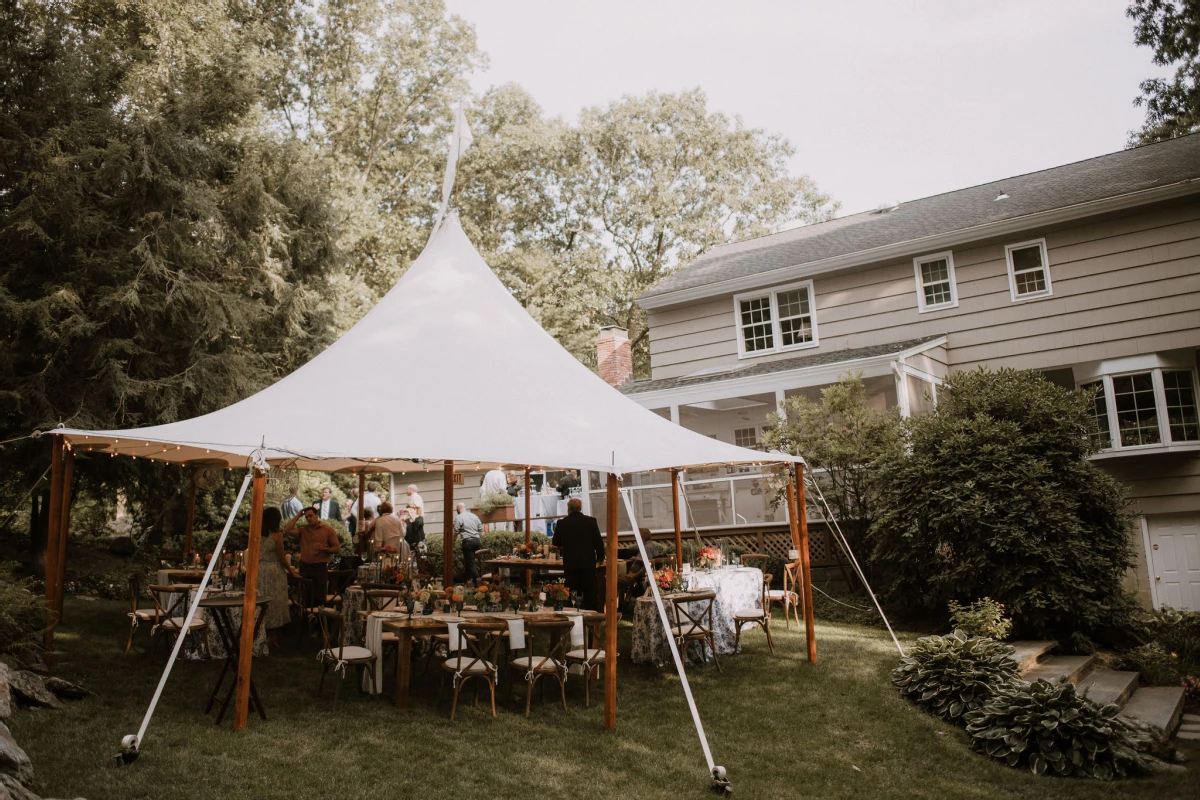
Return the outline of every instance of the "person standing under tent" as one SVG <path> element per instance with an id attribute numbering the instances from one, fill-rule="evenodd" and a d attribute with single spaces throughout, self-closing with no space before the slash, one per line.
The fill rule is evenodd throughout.
<path id="1" fill-rule="evenodd" d="M 481 536 L 483 532 L 483 524 L 477 515 L 467 509 L 464 503 L 460 502 L 455 507 L 456 515 L 454 521 L 454 535 L 462 537 L 462 549 L 466 579 L 478 582 L 480 574 L 476 560 L 476 553 L 482 546 Z"/>
<path id="2" fill-rule="evenodd" d="M 581 483 L 578 474 L 575 470 L 569 470 L 565 476 L 558 482 L 558 491 L 560 498 L 565 499 L 569 497 L 571 489 L 580 487 Z"/>
<path id="3" fill-rule="evenodd" d="M 405 540 L 413 551 L 417 550 L 421 542 L 425 541 L 424 522 L 420 507 L 410 506 L 407 509 L 408 519 L 405 531 Z"/>
<path id="4" fill-rule="evenodd" d="M 315 503 L 313 507 L 317 511 L 319 520 L 332 519 L 340 519 L 341 515 L 339 505 L 332 495 L 332 489 L 328 486 L 324 486 L 321 492 L 321 499 Z"/>
<path id="5" fill-rule="evenodd" d="M 358 496 L 358 488 L 352 488 L 349 497 L 344 504 L 343 521 L 348 533 L 353 537 L 357 532 L 357 519 L 356 514 L 352 513 L 352 509 L 356 508 Z"/>
<path id="6" fill-rule="evenodd" d="M 553 543 L 562 555 L 565 581 L 569 589 L 581 595 L 584 608 L 597 611 L 603 610 L 599 597 L 596 567 L 604 558 L 604 544 L 596 518 L 582 514 L 582 501 L 578 498 L 571 498 L 568 502 L 568 515 L 556 525 Z"/>
<path id="7" fill-rule="evenodd" d="M 382 502 L 382 498 L 378 495 L 376 482 L 368 482 L 366 485 L 366 491 L 362 499 L 363 507 L 364 511 L 371 511 L 377 516 L 379 507 Z M 358 506 L 359 500 L 356 498 L 352 504 L 349 513 L 351 517 L 356 519 L 358 515 Z"/>
<path id="8" fill-rule="evenodd" d="M 289 497 L 285 499 L 281 506 L 281 518 L 289 519 L 294 516 L 298 515 L 303 510 L 303 503 L 298 496 L 299 490 L 298 486 L 291 489 Z"/>
<path id="9" fill-rule="evenodd" d="M 301 515 L 297 515 L 290 519 L 285 528 L 283 533 L 300 536 L 300 560 L 299 573 L 301 577 L 310 580 L 312 584 L 312 596 L 305 599 L 306 608 L 324 604 L 327 597 L 327 576 L 330 557 L 340 552 L 341 544 L 336 532 L 330 527 L 322 522 L 315 508 L 307 508 L 302 511 L 307 526 L 298 530 L 296 524 Z"/>
<path id="10" fill-rule="evenodd" d="M 490 494 L 502 494 L 506 492 L 507 482 L 505 474 L 500 469 L 493 469 L 486 472 L 481 482 L 480 493 L 480 498 Z"/>
<path id="11" fill-rule="evenodd" d="M 508 472 L 506 477 L 507 483 L 506 493 L 514 499 L 514 506 L 516 505 L 515 500 L 520 494 L 521 488 L 517 474 L 513 472 Z M 523 531 L 522 520 L 518 520 L 513 523 L 513 531 Z"/>
<path id="12" fill-rule="evenodd" d="M 262 624 L 268 631 L 269 645 L 273 646 L 279 644 L 275 630 L 290 623 L 287 577 L 289 571 L 280 527 L 282 520 L 281 512 L 273 507 L 264 509 L 262 516 L 262 540 L 258 576 L 258 598 L 269 601 Z M 293 491 L 291 499 L 300 502 Z"/>
<path id="13" fill-rule="evenodd" d="M 369 527 L 368 536 L 371 552 L 377 552 L 379 548 L 390 546 L 399 554 L 401 563 L 407 563 L 409 547 L 404 539 L 405 529 L 404 524 L 400 517 L 395 513 L 391 503 L 384 501 L 379 508 L 379 515 Z"/>
<path id="14" fill-rule="evenodd" d="M 409 484 L 406 489 L 407 497 L 406 506 L 410 508 L 416 508 L 418 511 L 418 515 L 423 515 L 424 505 L 422 496 L 418 492 L 418 487 L 414 484 Z"/>

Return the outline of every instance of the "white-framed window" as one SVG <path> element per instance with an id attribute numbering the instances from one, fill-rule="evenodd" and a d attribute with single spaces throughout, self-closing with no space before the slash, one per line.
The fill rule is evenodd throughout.
<path id="1" fill-rule="evenodd" d="M 1200 411 L 1197 400 L 1200 392 L 1197 387 L 1195 370 L 1164 367 L 1103 376 L 1098 380 L 1082 384 L 1080 388 L 1098 389 L 1093 414 L 1099 428 L 1098 443 L 1103 450 L 1125 450 L 1173 444 L 1200 442 Z"/>
<path id="2" fill-rule="evenodd" d="M 759 444 L 757 427 L 749 427 L 734 429 L 734 444 L 739 447 L 757 449 Z"/>
<path id="3" fill-rule="evenodd" d="M 918 309 L 921 313 L 957 307 L 958 301 L 952 251 L 947 251 L 913 259 L 918 301 Z"/>
<path id="4" fill-rule="evenodd" d="M 810 280 L 770 290 L 744 293 L 734 297 L 735 322 L 738 333 L 739 358 L 818 346 L 818 337 L 813 284 Z"/>
<path id="5" fill-rule="evenodd" d="M 1052 288 L 1046 244 L 1044 238 L 1005 246 L 1005 251 L 1010 287 L 1011 298 L 1014 302 L 1049 297 L 1052 293 Z"/>

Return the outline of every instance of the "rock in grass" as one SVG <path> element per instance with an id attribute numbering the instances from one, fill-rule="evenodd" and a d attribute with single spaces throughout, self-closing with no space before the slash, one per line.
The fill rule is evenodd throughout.
<path id="1" fill-rule="evenodd" d="M 83 688 L 58 677 L 51 677 L 44 680 L 44 687 L 58 697 L 64 699 L 82 699 L 92 695 L 93 693 Z"/>
<path id="2" fill-rule="evenodd" d="M 13 776 L 5 773 L 0 773 L 0 800 L 40 800 L 40 798 L 26 788 Z"/>
<path id="3" fill-rule="evenodd" d="M 9 686 L 13 697 L 19 703 L 30 706 L 49 708 L 62 708 L 62 702 L 51 692 L 47 689 L 43 678 L 31 672 L 23 670 L 11 670 L 9 674 Z"/>
<path id="4" fill-rule="evenodd" d="M 10 774 L 23 784 L 31 781 L 33 777 L 33 769 L 30 759 L 23 749 L 18 745 L 6 725 L 0 722 L 0 773 Z"/>

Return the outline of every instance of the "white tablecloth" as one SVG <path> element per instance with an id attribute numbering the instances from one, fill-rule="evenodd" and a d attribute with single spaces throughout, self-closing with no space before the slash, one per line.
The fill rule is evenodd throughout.
<path id="1" fill-rule="evenodd" d="M 530 496 L 531 531 L 546 534 L 546 518 L 565 516 L 566 512 L 566 500 L 561 499 L 557 493 L 551 494 L 534 494 Z M 517 516 L 523 519 L 525 514 L 525 496 L 518 496 L 514 501 Z"/>
<path id="2" fill-rule="evenodd" d="M 213 615 L 208 609 L 201 607 L 197 609 L 197 618 L 206 620 L 208 645 L 212 658 L 221 659 L 225 657 L 225 647 Z M 187 636 L 179 658 L 196 661 L 209 658 L 209 653 L 205 652 L 202 638 L 198 632 Z M 265 625 L 259 627 L 253 646 L 253 656 L 258 657 L 269 655 Z M 241 608 L 229 609 L 229 616 L 233 628 L 232 635 L 239 636 L 242 614 Z M 244 597 L 242 590 L 216 590 L 208 588 L 205 597 Z M 197 586 L 189 590 L 184 615 L 195 598 Z"/>
<path id="3" fill-rule="evenodd" d="M 742 567 L 724 567 L 713 570 L 691 573 L 689 589 L 713 589 L 716 593 L 713 610 L 714 638 L 718 655 L 727 655 L 735 652 L 734 614 L 741 609 L 758 607 L 761 603 L 763 573 L 758 568 Z M 652 596 L 644 596 L 637 599 L 634 620 L 632 660 L 636 663 L 653 663 L 660 666 L 671 663 L 670 649 Z M 689 649 L 689 660 L 699 660 L 701 645 L 693 644 Z M 663 598 L 669 616 L 672 610 L 670 602 Z"/>

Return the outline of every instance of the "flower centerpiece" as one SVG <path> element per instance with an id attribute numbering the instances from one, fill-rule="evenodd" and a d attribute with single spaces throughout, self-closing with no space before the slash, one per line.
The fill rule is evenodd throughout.
<path id="1" fill-rule="evenodd" d="M 697 558 L 697 565 L 699 569 L 711 569 L 720 565 L 722 558 L 721 552 L 718 548 L 711 546 L 707 546 L 700 549 Z"/>
<path id="2" fill-rule="evenodd" d="M 565 584 L 559 583 L 549 583 L 544 586 L 545 593 L 548 600 L 553 606 L 555 611 L 563 611 L 564 603 L 569 599 L 570 593 Z"/>
<path id="3" fill-rule="evenodd" d="M 451 601 L 454 606 L 456 611 L 461 614 L 464 608 L 464 596 L 456 591 L 450 597 Z"/>
<path id="4" fill-rule="evenodd" d="M 417 593 L 417 600 L 423 604 L 423 615 L 429 615 L 433 613 L 433 592 L 428 588 L 423 588 Z"/>
<path id="5" fill-rule="evenodd" d="M 531 559 L 534 554 L 532 548 L 528 545 L 520 545 L 518 549 L 518 556 L 523 559 Z"/>
<path id="6" fill-rule="evenodd" d="M 452 611 L 454 592 L 453 587 L 447 587 L 442 593 L 442 597 L 440 599 L 443 605 L 443 612 L 448 614 Z"/>
<path id="7" fill-rule="evenodd" d="M 655 582 L 661 592 L 679 592 L 682 588 L 682 578 L 680 574 L 667 566 L 654 572 L 654 576 Z"/>

